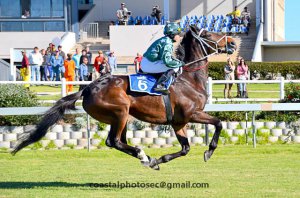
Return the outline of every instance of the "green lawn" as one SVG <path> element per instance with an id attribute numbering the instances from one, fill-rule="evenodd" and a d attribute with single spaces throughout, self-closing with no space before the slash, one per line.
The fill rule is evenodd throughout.
<path id="1" fill-rule="evenodd" d="M 299 179 L 300 175 L 300 145 L 260 145 L 255 149 L 250 146 L 220 146 L 208 163 L 203 163 L 203 153 L 206 147 L 192 147 L 191 152 L 186 156 L 166 164 L 161 165 L 161 171 L 156 171 L 142 167 L 137 160 L 115 150 L 95 150 L 89 153 L 85 150 L 63 150 L 41 151 L 22 151 L 14 157 L 4 152 L 0 153 L 0 197 L 300 197 Z M 172 190 L 158 189 L 127 188 L 123 189 L 111 188 L 91 188 L 86 183 L 94 183 L 119 182 L 186 182 L 209 183 L 209 188 L 171 189 Z M 174 152 L 180 148 L 166 148 L 162 149 L 145 149 L 145 152 L 151 156 L 158 157 L 163 154 Z"/>

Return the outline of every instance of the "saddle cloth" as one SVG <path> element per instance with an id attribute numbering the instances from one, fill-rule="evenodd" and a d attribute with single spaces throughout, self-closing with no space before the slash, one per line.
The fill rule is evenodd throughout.
<path id="1" fill-rule="evenodd" d="M 151 95 L 162 95 L 162 93 L 154 91 L 153 89 L 157 82 L 158 78 L 148 74 L 134 74 L 129 76 L 129 82 L 130 90 L 133 92 L 138 92 L 147 93 Z M 166 82 L 165 86 L 168 90 L 171 85 L 173 80 L 173 77 L 171 77 L 167 83 Z"/>

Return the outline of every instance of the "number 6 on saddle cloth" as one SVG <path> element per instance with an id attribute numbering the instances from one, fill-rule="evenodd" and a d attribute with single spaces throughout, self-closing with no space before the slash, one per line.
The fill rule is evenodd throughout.
<path id="1" fill-rule="evenodd" d="M 129 80 L 130 90 L 133 92 L 138 92 L 147 93 L 151 95 L 163 95 L 161 94 L 163 93 L 154 91 L 153 89 L 155 86 L 158 79 L 158 77 L 146 74 L 134 74 L 129 76 Z M 173 75 L 165 85 L 165 88 L 168 89 L 171 85 L 174 79 Z"/>

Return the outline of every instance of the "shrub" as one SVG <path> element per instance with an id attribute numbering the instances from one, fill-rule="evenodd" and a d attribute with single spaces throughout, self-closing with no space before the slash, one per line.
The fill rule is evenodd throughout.
<path id="1" fill-rule="evenodd" d="M 19 85 L 0 85 L 0 107 L 35 107 L 39 105 L 38 102 L 36 95 L 32 92 L 28 90 L 24 87 Z M 23 116 L 0 116 L 0 125 L 9 125 L 9 126 L 13 125 L 17 126 L 24 125 L 29 125 L 36 124 L 38 119 L 38 116 L 31 116 L 25 115 Z"/>

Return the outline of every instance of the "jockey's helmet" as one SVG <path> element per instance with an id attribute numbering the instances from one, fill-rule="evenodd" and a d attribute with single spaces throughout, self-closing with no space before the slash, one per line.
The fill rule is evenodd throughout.
<path id="1" fill-rule="evenodd" d="M 179 35 L 181 33 L 181 29 L 179 25 L 177 23 L 171 22 L 173 23 L 169 23 L 165 26 L 164 31 L 164 35 L 171 37 L 171 38 L 175 36 L 175 35 Z"/>

